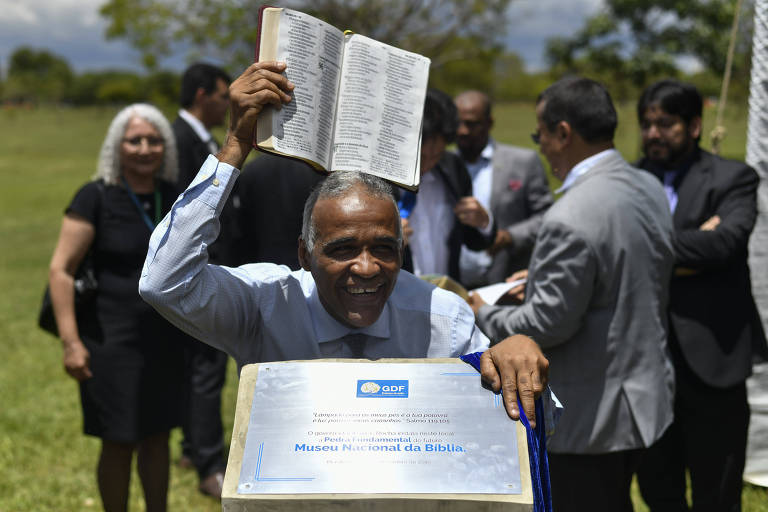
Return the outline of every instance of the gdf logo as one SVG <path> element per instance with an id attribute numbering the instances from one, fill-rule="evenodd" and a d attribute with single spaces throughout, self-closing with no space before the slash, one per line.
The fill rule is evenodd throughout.
<path id="1" fill-rule="evenodd" d="M 409 385 L 408 380 L 357 380 L 357 397 L 362 398 L 407 398 Z"/>

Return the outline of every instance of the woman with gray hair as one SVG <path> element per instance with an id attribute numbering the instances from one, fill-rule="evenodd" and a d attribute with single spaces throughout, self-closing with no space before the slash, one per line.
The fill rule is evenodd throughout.
<path id="1" fill-rule="evenodd" d="M 179 424 L 181 416 L 183 360 L 181 345 L 184 335 L 161 317 L 138 296 L 138 283 L 151 232 L 169 210 L 177 195 L 174 183 L 178 170 L 175 142 L 169 123 L 158 109 L 148 104 L 134 104 L 120 111 L 110 125 L 102 147 L 94 180 L 82 187 L 67 208 L 50 266 L 50 293 L 59 334 L 63 347 L 63 361 L 66 372 L 79 382 L 85 433 L 103 439 L 96 474 L 105 511 L 127 510 L 133 452 L 137 452 L 137 465 L 148 512 L 166 510 L 169 464 L 168 436 L 171 429 Z M 90 258 L 98 285 L 94 300 L 75 309 L 74 275 L 86 258 Z"/>

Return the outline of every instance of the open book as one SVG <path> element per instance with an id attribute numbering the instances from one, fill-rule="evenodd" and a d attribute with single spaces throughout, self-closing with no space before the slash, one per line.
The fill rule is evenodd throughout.
<path id="1" fill-rule="evenodd" d="M 419 183 L 421 127 L 430 60 L 420 55 L 402 50 L 357 34 L 345 33 L 318 19 L 294 10 L 272 7 L 261 7 L 259 43 L 256 50 L 256 61 L 277 60 L 287 62 L 286 76 L 295 84 L 292 101 L 279 110 L 269 107 L 258 118 L 254 144 L 258 149 L 303 160 L 319 171 L 351 170 L 373 174 L 415 191 Z"/>

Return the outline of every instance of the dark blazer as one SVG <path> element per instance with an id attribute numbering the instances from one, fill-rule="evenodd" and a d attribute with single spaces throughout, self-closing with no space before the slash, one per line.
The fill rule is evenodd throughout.
<path id="1" fill-rule="evenodd" d="M 175 137 L 178 151 L 179 175 L 177 183 L 182 191 L 186 189 L 198 172 L 203 163 L 210 153 L 208 146 L 205 141 L 202 141 L 192 127 L 181 117 L 177 117 L 173 122 L 172 127 Z"/>
<path id="2" fill-rule="evenodd" d="M 210 154 L 210 150 L 206 142 L 201 140 L 192 127 L 182 117 L 177 117 L 172 124 L 178 150 L 179 176 L 177 182 L 180 192 L 185 190 L 197 174 L 203 164 Z M 237 182 L 234 187 L 220 216 L 220 232 L 216 242 L 208 249 L 211 262 L 223 265 L 233 266 L 237 260 L 235 255 L 237 240 L 241 238 L 237 221 L 237 211 L 241 205 Z"/>
<path id="3" fill-rule="evenodd" d="M 449 255 L 448 273 L 450 277 L 461 283 L 459 261 L 462 243 L 470 249 L 478 251 L 488 248 L 493 242 L 495 238 L 496 228 L 495 224 L 487 237 L 478 230 L 460 223 L 454 215 L 454 222 L 448 237 Z M 429 171 L 437 174 L 442 180 L 445 185 L 452 204 L 456 203 L 460 198 L 473 195 L 471 178 L 464 164 L 458 155 L 445 151 L 437 165 Z M 413 262 L 409 247 L 406 245 L 403 268 L 413 273 Z"/>
<path id="4" fill-rule="evenodd" d="M 729 387 L 744 381 L 751 374 L 753 353 L 765 354 L 767 349 L 762 325 L 751 293 L 750 274 L 747 262 L 749 237 L 756 219 L 756 192 L 759 180 L 755 171 L 744 163 L 719 157 L 697 148 L 690 167 L 675 179 L 678 201 L 673 217 L 675 232 L 675 273 L 671 281 L 669 314 L 670 328 L 678 342 L 681 353 L 692 370 L 707 384 L 717 387 Z M 721 222 L 714 231 L 701 231 L 700 226 L 713 215 L 719 215 Z M 654 168 L 646 158 L 637 164 L 662 178 L 664 173 Z"/>
<path id="5" fill-rule="evenodd" d="M 242 204 L 238 215 L 239 231 L 241 238 L 236 245 L 236 265 L 258 262 L 270 262 L 289 266 L 293 270 L 299 269 L 298 252 L 298 239 L 301 233 L 303 211 L 304 205 L 312 190 L 325 176 L 315 171 L 307 164 L 301 161 L 261 152 L 257 158 L 246 164 L 238 180 L 239 192 Z"/>

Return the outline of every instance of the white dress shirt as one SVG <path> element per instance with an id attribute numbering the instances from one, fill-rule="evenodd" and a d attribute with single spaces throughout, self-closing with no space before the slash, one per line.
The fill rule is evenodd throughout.
<path id="1" fill-rule="evenodd" d="M 472 179 L 474 196 L 490 215 L 491 209 L 492 169 L 493 171 L 492 161 L 494 150 L 494 141 L 490 138 L 488 143 L 475 162 L 464 162 Z M 474 251 L 462 245 L 459 263 L 463 283 L 474 283 L 482 281 L 493 260 L 491 256 L 485 251 Z"/>
<path id="2" fill-rule="evenodd" d="M 217 154 L 219 149 L 217 144 L 210 133 L 199 119 L 185 109 L 180 109 L 178 115 L 189 124 L 198 136 L 208 147 L 211 154 Z"/>

